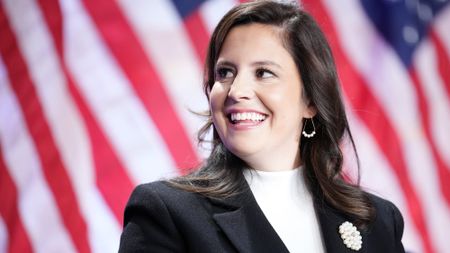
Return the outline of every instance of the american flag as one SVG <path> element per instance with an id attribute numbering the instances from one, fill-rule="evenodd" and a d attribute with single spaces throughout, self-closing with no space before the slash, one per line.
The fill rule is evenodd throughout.
<path id="1" fill-rule="evenodd" d="M 116 0 L 0 0 L 0 252 L 117 252 L 121 232 L 123 210 L 130 193 L 137 184 L 174 176 L 199 163 L 208 153 L 208 149 L 197 146 L 195 134 L 205 120 L 188 111 L 202 111 L 208 108 L 202 89 L 202 68 L 209 36 L 220 18 L 239 1 L 231 0 Z M 408 252 L 449 252 L 450 205 L 450 5 L 448 0 L 304 0 L 301 4 L 315 16 L 329 39 L 336 61 L 351 124 L 362 164 L 361 183 L 366 189 L 392 201 L 400 208 L 405 220 L 404 245 Z"/>

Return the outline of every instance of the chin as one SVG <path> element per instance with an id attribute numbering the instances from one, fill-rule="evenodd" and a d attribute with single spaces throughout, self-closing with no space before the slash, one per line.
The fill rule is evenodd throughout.
<path id="1" fill-rule="evenodd" d="M 254 143 L 245 144 L 241 144 L 237 145 L 236 144 L 230 145 L 230 143 L 226 143 L 224 144 L 227 149 L 236 156 L 245 161 L 247 157 L 254 155 L 257 151 L 257 149 L 254 144 Z"/>

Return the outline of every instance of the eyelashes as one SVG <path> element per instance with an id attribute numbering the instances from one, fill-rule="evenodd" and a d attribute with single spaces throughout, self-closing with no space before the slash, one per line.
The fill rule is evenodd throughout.
<path id="1" fill-rule="evenodd" d="M 255 74 L 256 74 L 257 77 L 261 79 L 273 77 L 277 76 L 272 72 L 272 71 L 266 68 L 262 67 L 261 67 L 257 69 Z"/>
<path id="2" fill-rule="evenodd" d="M 215 80 L 218 81 L 226 80 L 227 79 L 234 78 L 235 75 L 233 69 L 226 67 L 218 67 L 215 72 Z"/>
<path id="3" fill-rule="evenodd" d="M 236 71 L 234 68 L 228 67 L 217 67 L 215 71 L 215 81 L 223 81 L 230 80 L 234 79 L 236 75 Z M 256 79 L 265 79 L 269 78 L 276 77 L 275 73 L 269 69 L 264 67 L 259 67 L 254 70 L 254 75 Z"/>

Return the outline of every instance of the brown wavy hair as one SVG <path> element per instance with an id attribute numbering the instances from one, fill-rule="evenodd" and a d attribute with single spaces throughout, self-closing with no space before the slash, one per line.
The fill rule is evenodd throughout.
<path id="1" fill-rule="evenodd" d="M 359 173 L 359 161 L 354 142 L 350 130 L 342 99 L 334 61 L 331 50 L 325 37 L 314 19 L 296 4 L 284 3 L 272 1 L 254 1 L 238 5 L 230 10 L 221 20 L 213 32 L 209 45 L 205 66 L 204 79 L 204 92 L 208 98 L 209 91 L 215 82 L 215 65 L 226 37 L 230 30 L 237 26 L 256 23 L 274 26 L 281 29 L 281 37 L 285 47 L 293 58 L 303 81 L 303 98 L 316 108 L 317 112 L 313 119 L 316 127 L 316 135 L 312 138 L 302 138 L 299 148 L 304 170 L 304 180 L 316 203 L 326 203 L 353 219 L 356 225 L 364 229 L 374 218 L 375 210 L 366 193 L 359 188 L 359 175 L 357 184 L 352 184 L 344 180 L 342 171 L 343 155 L 340 145 L 346 139 L 350 141 L 356 157 Z M 184 176 L 168 180 L 172 185 L 178 188 L 216 198 L 225 198 L 240 191 L 245 184 L 245 179 L 242 175 L 242 169 L 246 166 L 245 162 L 226 149 L 218 135 L 212 123 L 211 115 L 207 113 L 208 121 L 200 130 L 198 135 L 200 142 L 205 141 L 205 136 L 212 127 L 213 133 L 211 154 L 199 168 Z"/>

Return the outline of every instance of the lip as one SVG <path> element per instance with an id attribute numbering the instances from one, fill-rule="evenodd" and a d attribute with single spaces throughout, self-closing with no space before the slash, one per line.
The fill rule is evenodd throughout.
<path id="1" fill-rule="evenodd" d="M 225 111 L 225 115 L 228 117 L 230 114 L 235 113 L 244 113 L 248 112 L 250 113 L 252 112 L 264 115 L 265 115 L 267 118 L 268 114 L 257 110 L 249 109 L 228 109 Z"/>
<path id="2" fill-rule="evenodd" d="M 227 124 L 230 129 L 237 130 L 248 130 L 256 128 L 263 124 L 267 119 L 270 116 L 266 113 L 264 113 L 260 111 L 251 109 L 246 109 L 230 108 L 232 109 L 227 109 L 225 112 L 226 117 L 228 118 L 227 123 Z M 264 115 L 266 117 L 265 120 L 261 121 L 253 121 L 243 122 L 236 124 L 231 123 L 229 119 L 230 115 L 233 113 L 253 113 L 251 112 Z"/>
<path id="3" fill-rule="evenodd" d="M 236 124 L 234 124 L 229 121 L 227 121 L 228 128 L 234 130 L 239 130 L 237 131 L 244 130 L 250 130 L 258 127 L 263 124 L 264 124 L 265 121 L 253 122 L 244 122 Z"/>

